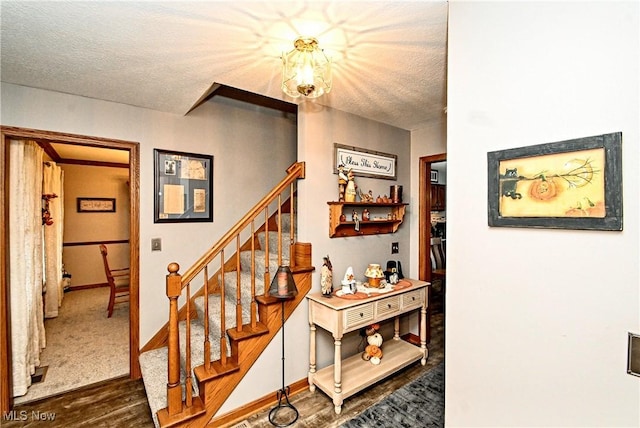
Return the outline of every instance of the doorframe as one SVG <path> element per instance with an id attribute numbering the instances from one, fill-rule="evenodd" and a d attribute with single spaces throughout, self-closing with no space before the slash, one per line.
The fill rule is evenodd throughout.
<path id="1" fill-rule="evenodd" d="M 0 224 L 6 225 L 0 229 L 0 415 L 4 414 L 12 408 L 13 402 L 12 391 L 11 358 L 8 275 L 9 269 L 9 243 L 8 222 L 9 194 L 7 190 L 9 185 L 9 139 L 24 139 L 52 143 L 60 143 L 129 151 L 130 213 L 129 227 L 130 259 L 130 275 L 129 346 L 130 352 L 129 365 L 130 379 L 138 379 L 142 376 L 139 364 L 139 264 L 140 171 L 140 144 L 136 142 L 16 127 L 0 126 L 0 196 Z"/>
<path id="2" fill-rule="evenodd" d="M 420 215 L 419 222 L 419 264 L 418 268 L 419 276 L 419 280 L 431 282 L 430 244 L 431 232 L 430 212 L 431 202 L 431 183 L 430 179 L 431 173 L 431 164 L 434 163 L 446 161 L 447 157 L 446 153 L 439 154 L 421 157 L 419 159 L 419 211 Z"/>

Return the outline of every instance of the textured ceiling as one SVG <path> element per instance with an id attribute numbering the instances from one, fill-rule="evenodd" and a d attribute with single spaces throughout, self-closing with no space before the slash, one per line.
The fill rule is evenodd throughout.
<path id="1" fill-rule="evenodd" d="M 116 102 L 184 115 L 215 82 L 290 102 L 313 102 L 409 130 L 443 118 L 446 98 L 447 3 L 443 1 L 305 1 L 201 1 L 197 2 L 65 1 L 35 2 L 1 0 L 0 4 L 1 30 L 1 80 L 5 82 Z M 293 49 L 292 41 L 299 35 L 316 37 L 334 62 L 332 91 L 319 99 L 303 101 L 290 99 L 280 91 L 281 53 Z"/>

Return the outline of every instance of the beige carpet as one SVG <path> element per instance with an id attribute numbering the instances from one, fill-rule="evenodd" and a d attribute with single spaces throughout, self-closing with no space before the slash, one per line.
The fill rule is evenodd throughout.
<path id="1" fill-rule="evenodd" d="M 31 386 L 26 395 L 14 399 L 15 404 L 19 404 L 62 393 L 82 386 L 129 374 L 129 303 L 116 304 L 112 317 L 107 319 L 108 287 L 91 289 L 66 292 L 58 317 L 45 320 L 47 346 L 41 354 L 41 366 L 48 366 L 44 381 Z"/>

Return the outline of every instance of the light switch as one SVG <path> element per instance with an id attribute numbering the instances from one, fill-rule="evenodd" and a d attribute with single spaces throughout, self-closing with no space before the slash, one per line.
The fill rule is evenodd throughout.
<path id="1" fill-rule="evenodd" d="M 151 250 L 154 251 L 161 251 L 162 247 L 161 240 L 161 238 L 152 238 L 151 243 Z"/>

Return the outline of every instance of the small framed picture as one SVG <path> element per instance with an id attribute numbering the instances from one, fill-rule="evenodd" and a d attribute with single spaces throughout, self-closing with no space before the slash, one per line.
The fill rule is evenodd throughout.
<path id="1" fill-rule="evenodd" d="M 116 212 L 116 198 L 99 198 L 81 197 L 77 197 L 77 212 L 80 213 L 112 212 Z"/>

